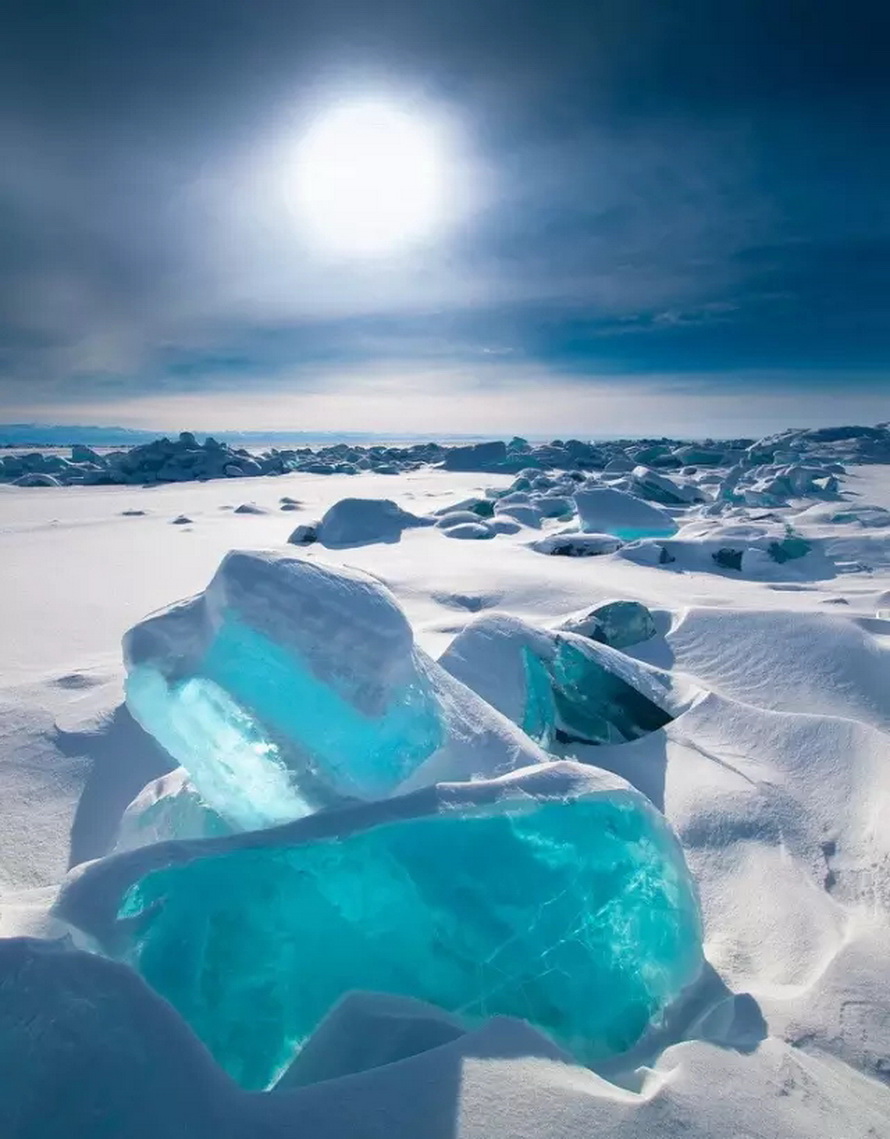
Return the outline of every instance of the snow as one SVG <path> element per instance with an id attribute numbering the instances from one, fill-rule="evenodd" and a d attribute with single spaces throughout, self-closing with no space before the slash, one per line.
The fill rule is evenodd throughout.
<path id="1" fill-rule="evenodd" d="M 663 508 L 677 536 L 641 538 L 596 558 L 543 557 L 527 543 L 565 527 L 558 519 L 482 541 L 447 541 L 438 526 L 405 529 L 398 540 L 339 549 L 287 546 L 288 535 L 346 497 L 388 498 L 420 518 L 527 480 L 528 497 L 562 489 L 560 473 L 474 473 L 417 467 L 398 475 L 305 473 L 150 486 L 0 487 L 0 623 L 5 635 L 0 671 L 0 1050 L 0 1110 L 4 1133 L 27 1139 L 108 1135 L 279 1139 L 300 1132 L 324 1139 L 582 1138 L 713 1139 L 739 1135 L 787 1139 L 883 1137 L 890 1117 L 890 841 L 889 695 L 890 609 L 890 475 L 885 432 L 827 440 L 798 432 L 775 443 L 708 444 L 723 460 L 683 473 L 701 459 L 673 444 L 602 446 L 610 470 L 582 471 L 577 491 L 623 488 L 641 463 L 699 489 L 708 502 Z M 273 549 L 382 580 L 408 618 L 418 650 L 436 659 L 477 615 L 499 610 L 545 630 L 610 600 L 635 600 L 650 609 L 658 634 L 622 651 L 697 693 L 664 726 L 628 743 L 560 745 L 565 756 L 614 773 L 644 793 L 675 830 L 701 896 L 706 964 L 698 994 L 637 1051 L 593 1071 L 579 1066 L 541 1032 L 509 1017 L 435 1033 L 440 1011 L 379 1009 L 369 993 L 343 1004 L 332 1029 L 318 1028 L 317 1068 L 268 1094 L 245 1093 L 224 1074 L 178 1015 L 126 966 L 54 942 L 67 928 L 49 912 L 67 868 L 131 844 L 134 814 L 189 792 L 182 773 L 124 709 L 120 637 L 149 613 L 205 589 L 227 551 L 244 547 Z M 839 482 L 835 492 L 819 476 L 766 505 L 744 501 L 756 483 L 794 466 L 823 470 Z M 789 525 L 814 549 L 780 565 L 765 552 Z M 741 571 L 718 566 L 712 551 L 743 548 Z M 393 1051 L 360 1036 L 383 1016 Z M 182 825 L 181 819 L 146 819 L 149 839 Z M 504 754 L 521 748 L 500 719 Z M 280 513 L 282 494 L 300 500 L 297 511 Z M 267 514 L 235 514 L 243 502 L 255 502 Z M 532 449 L 511 451 L 526 468 Z M 662 546 L 675 550 L 675 562 L 661 562 Z"/>

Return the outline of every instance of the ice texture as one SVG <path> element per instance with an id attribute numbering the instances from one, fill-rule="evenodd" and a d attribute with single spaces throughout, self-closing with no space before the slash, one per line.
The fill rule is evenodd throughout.
<path id="1" fill-rule="evenodd" d="M 195 838 L 214 837 L 230 833 L 232 829 L 219 814 L 207 805 L 190 781 L 184 769 L 179 768 L 148 784 L 126 808 L 119 824 L 115 849 L 119 851 L 132 849 L 177 838 Z"/>
<path id="2" fill-rule="evenodd" d="M 275 825 L 349 797 L 369 799 L 389 795 L 431 759 L 429 782 L 442 778 L 461 778 L 536 762 L 534 746 L 415 647 L 412 631 L 394 597 L 379 582 L 359 572 L 323 566 L 287 553 L 234 551 L 227 555 L 207 589 L 199 596 L 146 619 L 125 636 L 127 704 L 135 718 L 184 767 L 204 802 L 238 830 Z"/>
<path id="3" fill-rule="evenodd" d="M 560 626 L 562 630 L 574 633 L 619 649 L 625 648 L 645 641 L 656 635 L 657 630 L 651 613 L 647 607 L 640 602 L 629 600 L 616 600 L 606 602 L 564 620 Z"/>
<path id="4" fill-rule="evenodd" d="M 89 934 L 105 953 L 127 961 L 182 1014 L 223 1067 L 246 1088 L 263 1088 L 273 1084 L 331 1007 L 350 990 L 372 990 L 426 1000 L 472 1024 L 498 1014 L 520 1017 L 543 1031 L 586 1065 L 629 1049 L 697 977 L 702 962 L 700 918 L 696 891 L 671 828 L 643 796 L 615 777 L 576 763 L 546 764 L 494 780 L 444 784 L 378 803 L 346 806 L 260 833 L 157 845 L 88 864 L 68 883 L 58 907 L 60 915 Z"/>
<path id="5" fill-rule="evenodd" d="M 669 723 L 679 706 L 670 675 L 631 659 L 609 647 L 572 632 L 542 630 L 507 614 L 484 614 L 465 627 L 439 660 L 442 665 L 546 748 L 570 740 L 595 744 L 619 743 L 638 738 Z"/>

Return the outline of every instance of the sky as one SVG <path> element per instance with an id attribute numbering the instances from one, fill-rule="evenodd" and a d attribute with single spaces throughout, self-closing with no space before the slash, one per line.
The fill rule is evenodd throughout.
<path id="1" fill-rule="evenodd" d="M 111 424 L 166 430 L 365 430 L 385 433 L 758 435 L 785 427 L 890 419 L 890 14 L 884 5 L 827 0 L 261 0 L 11 0 L 0 45 L 0 420 Z M 434 225 L 403 246 L 370 253 L 321 244 L 305 211 L 307 137 L 339 107 L 393 107 L 438 148 L 441 206 Z"/>

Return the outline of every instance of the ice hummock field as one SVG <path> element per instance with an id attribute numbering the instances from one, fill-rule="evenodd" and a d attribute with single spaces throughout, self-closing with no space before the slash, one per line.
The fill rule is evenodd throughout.
<path id="1" fill-rule="evenodd" d="M 0 677 L 0 1116 L 4 1136 L 432 1137 L 883 1136 L 890 1133 L 890 623 L 890 466 L 839 465 L 833 438 L 799 456 L 655 470 L 619 460 L 578 477 L 421 468 L 393 474 L 296 474 L 150 486 L 0 487 L 0 620 L 7 633 Z M 298 694 L 304 714 L 282 713 L 275 686 Z M 353 498 L 396 504 L 361 508 L 328 508 Z M 378 735 L 357 732 L 364 714 Z"/>

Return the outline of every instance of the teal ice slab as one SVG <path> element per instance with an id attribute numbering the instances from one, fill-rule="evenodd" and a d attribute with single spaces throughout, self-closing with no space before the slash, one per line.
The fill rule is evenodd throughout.
<path id="1" fill-rule="evenodd" d="M 355 692 L 338 687 L 336 676 L 321 680 L 299 655 L 232 616 L 227 615 L 192 674 L 169 682 L 151 666 L 135 666 L 127 679 L 127 702 L 135 717 L 189 773 L 194 784 L 207 802 L 242 830 L 271 825 L 306 814 L 334 798 L 355 795 L 370 798 L 387 795 L 442 743 L 442 731 L 434 697 L 419 667 L 412 671 L 410 681 L 387 693 L 387 703 L 369 711 L 355 705 Z"/>
<path id="2" fill-rule="evenodd" d="M 182 1014 L 224 1068 L 246 1088 L 271 1086 L 331 1006 L 349 990 L 365 989 L 419 997 L 473 1022 L 498 1014 L 521 1017 L 548 1034 L 584 1064 L 627 1050 L 697 975 L 701 964 L 701 927 L 696 892 L 675 839 L 661 815 L 631 789 L 547 799 L 521 793 L 478 806 L 478 784 L 433 814 L 394 819 L 362 828 L 332 833 L 319 815 L 225 848 L 226 839 L 201 845 L 203 856 L 177 856 L 177 864 L 144 872 L 123 893 L 107 940 Z"/>
<path id="3" fill-rule="evenodd" d="M 525 686 L 525 700 L 521 728 L 545 748 L 551 747 L 560 733 L 579 742 L 594 744 L 611 744 L 631 741 L 659 729 L 671 721 L 672 716 L 621 677 L 603 666 L 596 658 L 565 639 L 558 639 L 551 658 L 538 655 L 528 645 L 521 648 Z"/>

